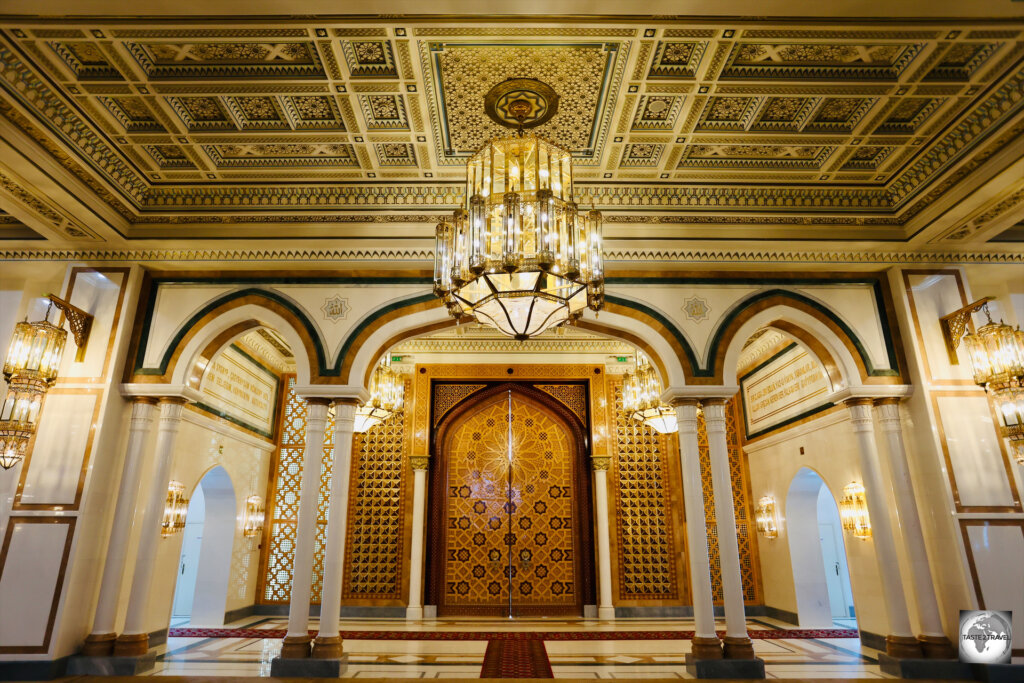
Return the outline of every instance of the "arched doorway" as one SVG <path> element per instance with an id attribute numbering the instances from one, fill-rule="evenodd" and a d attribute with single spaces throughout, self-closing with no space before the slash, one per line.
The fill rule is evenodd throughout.
<path id="1" fill-rule="evenodd" d="M 438 615 L 524 616 L 529 615 L 582 615 L 584 605 L 593 602 L 592 530 L 589 473 L 584 425 L 558 402 L 539 391 L 515 382 L 487 388 L 451 411 L 436 428 L 434 443 L 435 464 L 430 496 L 432 544 L 428 545 L 429 600 L 437 606 Z"/>
<path id="2" fill-rule="evenodd" d="M 236 527 L 236 499 L 233 486 L 227 471 L 220 465 L 208 471 L 195 488 L 189 504 L 177 574 L 172 613 L 172 623 L 189 623 L 196 626 L 223 626 L 231 564 L 231 557 Z"/>
<path id="3" fill-rule="evenodd" d="M 789 529 L 788 535 L 800 626 L 807 628 L 829 628 L 835 625 L 856 628 L 856 622 L 852 591 L 840 518 L 835 499 L 820 475 L 805 466 L 798 471 L 791 483 L 786 499 L 786 516 Z"/>

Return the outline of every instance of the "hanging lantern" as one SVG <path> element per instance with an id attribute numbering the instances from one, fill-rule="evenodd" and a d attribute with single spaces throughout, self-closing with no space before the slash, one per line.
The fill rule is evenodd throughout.
<path id="1" fill-rule="evenodd" d="M 982 309 L 986 314 L 988 321 L 974 333 L 967 334 L 962 338 L 969 355 L 975 383 L 993 391 L 1012 386 L 1019 386 L 1024 373 L 1024 332 L 1015 329 L 1001 322 L 995 323 L 991 318 L 987 304 Z"/>
<path id="2" fill-rule="evenodd" d="M 1010 387 L 998 391 L 993 398 L 1001 418 L 1002 425 L 1000 431 L 1002 436 L 1009 440 L 1013 456 L 1018 463 L 1024 465 L 1024 389 L 1017 387 Z"/>
<path id="3" fill-rule="evenodd" d="M 357 433 L 364 433 L 370 428 L 379 424 L 390 416 L 403 410 L 404 404 L 405 381 L 403 376 L 391 366 L 390 355 L 386 354 L 375 368 L 370 381 L 368 402 L 356 410 L 353 430 Z"/>
<path id="4" fill-rule="evenodd" d="M 0 408 L 0 469 L 11 469 L 26 456 L 28 445 L 34 433 L 42 403 L 47 387 L 46 383 L 41 380 L 15 375 L 10 380 Z"/>
<path id="5" fill-rule="evenodd" d="M 758 503 L 755 519 L 757 532 L 769 539 L 777 538 L 778 534 L 778 529 L 775 499 L 771 496 L 763 496 Z"/>
<path id="6" fill-rule="evenodd" d="M 588 306 L 597 312 L 603 305 L 602 215 L 597 211 L 581 212 L 574 201 L 571 152 L 522 130 L 547 122 L 557 109 L 558 96 L 548 85 L 533 79 L 511 79 L 494 87 L 485 98 L 485 112 L 500 125 L 518 128 L 518 134 L 489 140 L 467 163 L 467 206 L 439 223 L 436 230 L 434 289 L 453 317 L 471 316 L 521 341 L 550 328 L 580 317 Z"/>
<path id="7" fill-rule="evenodd" d="M 866 503 L 864 486 L 858 482 L 852 482 L 843 488 L 843 497 L 839 504 L 841 521 L 844 530 L 850 531 L 854 537 L 865 540 L 872 536 L 871 526 Z"/>
<path id="8" fill-rule="evenodd" d="M 265 508 L 263 500 L 260 496 L 255 495 L 247 497 L 243 524 L 243 535 L 246 537 L 256 537 L 260 536 L 264 528 Z"/>
<path id="9" fill-rule="evenodd" d="M 44 319 L 40 321 L 31 323 L 26 321 L 16 324 L 3 368 L 4 378 L 10 381 L 13 376 L 18 376 L 41 380 L 49 386 L 56 380 L 68 332 L 52 324 L 47 320 L 53 305 L 51 304 Z"/>
<path id="10" fill-rule="evenodd" d="M 183 483 L 172 480 L 169 484 L 161 526 L 161 536 L 168 537 L 183 530 L 185 526 L 189 501 L 185 496 L 185 489 Z"/>
<path id="11" fill-rule="evenodd" d="M 646 424 L 659 433 L 673 433 L 678 430 L 675 410 L 661 402 L 662 387 L 655 370 L 645 355 L 637 350 L 635 372 L 626 374 L 623 381 L 623 408 L 635 419 Z"/>

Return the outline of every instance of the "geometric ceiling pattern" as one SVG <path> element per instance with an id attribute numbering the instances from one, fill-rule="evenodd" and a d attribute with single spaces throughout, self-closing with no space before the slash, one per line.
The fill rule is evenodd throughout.
<path id="1" fill-rule="evenodd" d="M 110 226 L 125 236 L 136 225 L 344 220 L 346 212 L 380 209 L 440 214 L 462 201 L 465 159 L 501 129 L 483 113 L 483 93 L 510 76 L 542 79 L 561 95 L 558 114 L 537 131 L 573 151 L 579 200 L 607 211 L 609 223 L 769 223 L 785 219 L 828 230 L 843 226 L 902 226 L 1024 132 L 1024 25 L 1012 22 L 956 25 L 797 25 L 744 23 L 738 26 L 671 20 L 589 22 L 578 26 L 537 22 L 476 25 L 396 18 L 333 22 L 312 18 L 296 22 L 210 20 L 182 24 L 105 19 L 68 23 L 22 19 L 0 30 L 0 117 L 30 137 L 115 212 Z"/>

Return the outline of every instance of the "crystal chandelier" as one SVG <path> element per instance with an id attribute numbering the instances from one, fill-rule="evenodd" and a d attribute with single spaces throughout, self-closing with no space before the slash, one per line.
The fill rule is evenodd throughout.
<path id="1" fill-rule="evenodd" d="M 839 504 L 841 523 L 844 529 L 851 532 L 854 537 L 865 540 L 872 536 L 871 526 L 866 503 L 864 486 L 858 482 L 851 482 L 843 488 L 843 497 Z"/>
<path id="2" fill-rule="evenodd" d="M 252 495 L 247 498 L 243 523 L 243 535 L 246 537 L 258 537 L 262 532 L 264 527 L 265 511 L 263 500 L 259 495 Z"/>
<path id="3" fill-rule="evenodd" d="M 369 398 L 367 402 L 356 410 L 355 419 L 353 430 L 357 433 L 363 433 L 392 415 L 403 410 L 404 404 L 405 381 L 401 373 L 396 370 L 391 366 L 390 355 L 386 354 L 374 369 L 369 386 Z"/>
<path id="4" fill-rule="evenodd" d="M 485 98 L 485 112 L 500 125 L 518 129 L 515 134 L 490 140 L 467 162 L 467 205 L 439 223 L 436 230 L 434 290 L 457 320 L 468 315 L 522 341 L 555 326 L 579 318 L 588 307 L 597 312 L 603 305 L 602 217 L 600 211 L 581 212 L 574 201 L 571 153 L 524 130 L 546 123 L 557 111 L 558 96 L 547 84 L 531 79 L 510 79 L 492 88 Z"/>
<path id="5" fill-rule="evenodd" d="M 635 371 L 624 376 L 622 389 L 623 395 L 623 408 L 633 418 L 649 426 L 659 433 L 673 433 L 677 431 L 677 423 L 675 410 L 661 402 L 662 387 L 655 370 L 645 355 L 637 350 Z"/>

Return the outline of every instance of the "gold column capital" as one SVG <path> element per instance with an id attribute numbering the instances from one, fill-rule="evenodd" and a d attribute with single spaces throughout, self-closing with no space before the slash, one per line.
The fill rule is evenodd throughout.
<path id="1" fill-rule="evenodd" d="M 592 470 L 597 471 L 606 471 L 610 469 L 611 461 L 610 456 L 593 456 L 591 459 Z"/>
<path id="2" fill-rule="evenodd" d="M 418 456 L 410 456 L 409 461 L 410 465 L 413 470 L 428 470 L 429 468 L 430 457 L 426 455 L 420 455 Z"/>

